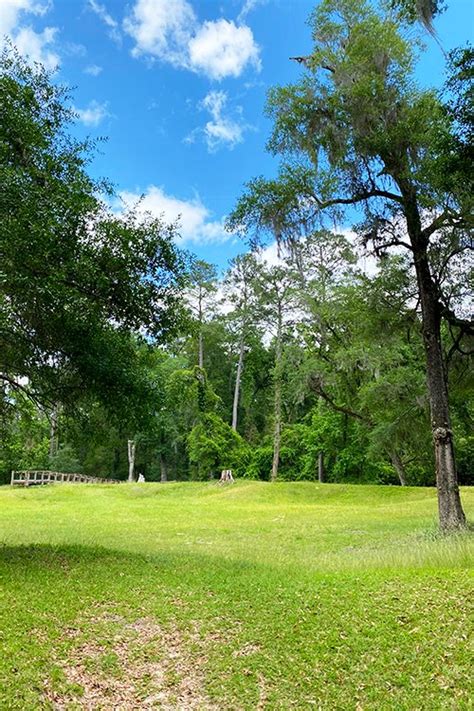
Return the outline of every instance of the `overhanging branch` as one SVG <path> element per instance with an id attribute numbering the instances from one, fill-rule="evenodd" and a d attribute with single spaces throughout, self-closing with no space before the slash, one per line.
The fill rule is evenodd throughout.
<path id="1" fill-rule="evenodd" d="M 341 205 L 352 205 L 360 203 L 375 197 L 381 197 L 403 204 L 403 200 L 402 196 L 385 190 L 378 189 L 374 189 L 369 191 L 365 191 L 348 198 L 344 198 L 340 197 L 327 200 L 322 200 L 314 194 L 312 196 L 320 209 L 325 209 L 332 206 Z"/>
<path id="2" fill-rule="evenodd" d="M 318 376 L 313 374 L 309 379 L 309 383 L 311 388 L 335 410 L 363 422 L 367 424 L 371 424 L 370 420 L 359 413 L 352 410 L 342 405 L 338 405 L 324 389 L 321 380 Z"/>

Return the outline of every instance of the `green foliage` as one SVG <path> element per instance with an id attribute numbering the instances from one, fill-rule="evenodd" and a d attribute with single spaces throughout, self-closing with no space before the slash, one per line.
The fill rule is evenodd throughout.
<path id="1" fill-rule="evenodd" d="M 22 394 L 17 394 L 3 403 L 3 409 L 0 405 L 0 431 L 0 482 L 5 483 L 9 482 L 11 470 L 40 469 L 46 469 L 48 465 L 49 439 L 49 424 L 44 415 L 40 415 L 32 402 Z"/>
<path id="2" fill-rule="evenodd" d="M 106 183 L 93 181 L 85 170 L 93 155 L 93 145 L 75 141 L 70 135 L 69 126 L 73 117 L 67 91 L 53 83 L 50 76 L 40 68 L 31 69 L 7 47 L 0 56 L 0 102 L 2 109 L 0 128 L 0 262 L 0 380 L 11 390 L 20 390 L 26 378 L 31 394 L 44 403 L 72 403 L 85 394 L 101 399 L 109 408 L 126 412 L 131 418 L 146 409 L 149 391 L 137 354 L 135 337 L 144 332 L 161 341 L 175 333 L 180 317 L 178 290 L 181 282 L 182 260 L 173 243 L 175 227 L 150 218 L 139 219 L 133 212 L 120 217 L 111 212 L 97 195 L 111 196 Z"/>
<path id="3" fill-rule="evenodd" d="M 272 467 L 273 453 L 273 446 L 270 444 L 258 447 L 252 449 L 247 466 L 245 467 L 244 478 L 258 480 L 267 481 L 269 480 Z"/>
<path id="4" fill-rule="evenodd" d="M 70 444 L 66 444 L 59 447 L 57 452 L 54 456 L 50 456 L 48 462 L 48 468 L 53 471 L 77 473 L 82 473 L 82 467 L 77 455 Z"/>
<path id="5" fill-rule="evenodd" d="M 388 5 L 355 0 L 321 0 L 311 19 L 315 49 L 305 60 L 305 74 L 296 84 L 270 90 L 267 110 L 274 123 L 268 149 L 281 158 L 277 177 L 252 179 L 227 222 L 231 229 L 244 233 L 256 247 L 269 238 L 278 242 L 281 260 L 269 266 L 254 252 L 235 258 L 221 283 L 215 266 L 194 258 L 184 275 L 185 260 L 173 243 L 177 227 L 131 213 L 117 218 L 97 195 L 109 195 L 108 186 L 91 179 L 86 170 L 95 146 L 71 139 L 69 97 L 44 71 L 31 69 L 7 50 L 0 62 L 0 101 L 3 107 L 0 129 L 0 384 L 0 473 L 6 482 L 12 468 L 48 466 L 49 424 L 45 413 L 60 408 L 59 451 L 49 466 L 120 479 L 127 478 L 127 439 L 136 441 L 136 471 L 155 481 L 165 472 L 170 479 L 208 479 L 227 467 L 250 479 L 269 479 L 278 421 L 282 424 L 278 478 L 285 480 L 315 479 L 322 454 L 327 481 L 429 484 L 434 480 L 421 319 L 410 246 L 406 241 L 404 195 L 415 195 L 420 215 L 438 215 L 426 243 L 426 257 L 436 288 L 439 311 L 447 319 L 441 332 L 450 382 L 452 418 L 461 481 L 472 484 L 472 391 L 474 383 L 465 354 L 471 350 L 462 319 L 448 317 L 464 310 L 472 271 L 466 220 L 472 203 L 472 94 L 469 89 L 473 55 L 469 47 L 452 53 L 444 94 L 418 88 L 412 74 L 419 46 L 410 24 L 427 5 L 401 0 Z M 353 230 L 378 259 L 375 275 L 361 273 L 358 248 L 342 234 L 334 234 L 331 220 L 343 225 L 347 214 L 357 222 Z M 238 365 L 240 378 L 236 433 L 231 429 Z M 392 246 L 408 248 L 407 255 L 389 255 Z M 218 294 L 224 293 L 225 308 L 219 309 Z M 188 301 L 188 313 L 181 312 L 181 299 Z"/>
<path id="6" fill-rule="evenodd" d="M 205 413 L 189 433 L 188 442 L 189 459 L 193 468 L 194 478 L 202 480 L 212 478 L 218 478 L 222 469 L 232 469 L 236 475 L 240 474 L 246 451 L 246 445 L 242 438 L 226 423 L 215 413 Z"/>

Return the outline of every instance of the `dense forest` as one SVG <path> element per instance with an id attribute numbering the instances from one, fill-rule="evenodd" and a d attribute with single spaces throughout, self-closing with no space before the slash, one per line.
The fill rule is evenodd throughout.
<path id="1" fill-rule="evenodd" d="M 0 217 L 0 474 L 6 484 L 13 469 L 50 469 L 123 479 L 143 476 L 148 481 L 216 478 L 224 468 L 251 479 L 434 485 L 457 493 L 453 446 L 459 483 L 474 484 L 472 326 L 469 297 L 472 286 L 472 187 L 472 97 L 467 87 L 473 72 L 473 53 L 468 48 L 457 51 L 448 60 L 449 80 L 440 94 L 413 84 L 415 50 L 402 31 L 412 21 L 403 5 L 388 18 L 358 1 L 339 3 L 340 17 L 335 21 L 333 2 L 322 2 L 313 19 L 314 54 L 296 58 L 303 68 L 300 82 L 271 90 L 267 107 L 274 126 L 268 147 L 280 164 L 277 177 L 250 179 L 228 220 L 228 229 L 246 240 L 249 250 L 231 262 L 225 273 L 175 246 L 180 224 L 170 225 L 134 210 L 119 214 L 110 209 L 111 186 L 89 177 L 88 166 L 96 146 L 72 139 L 69 127 L 74 118 L 68 93 L 40 68 L 31 69 L 9 47 L 0 62 Z"/>

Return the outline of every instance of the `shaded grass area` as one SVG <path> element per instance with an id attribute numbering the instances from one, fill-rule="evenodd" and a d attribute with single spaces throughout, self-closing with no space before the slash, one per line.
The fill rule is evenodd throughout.
<path id="1" fill-rule="evenodd" d="M 146 648 L 146 654 L 166 670 L 162 680 L 172 700 L 183 676 L 199 669 L 197 681 L 217 708 L 242 709 L 466 709 L 473 708 L 470 675 L 473 660 L 469 637 L 473 617 L 472 544 L 470 534 L 442 539 L 435 532 L 436 499 L 433 490 L 325 485 L 240 483 L 228 488 L 210 484 L 152 485 L 114 487 L 60 486 L 31 491 L 0 489 L 1 522 L 0 575 L 0 709 L 54 708 L 56 698 L 75 699 L 79 709 L 84 689 L 66 673 L 92 641 L 101 651 L 87 661 L 93 674 L 121 678 L 129 674 L 116 650 L 117 626 L 143 619 L 155 619 L 168 634 L 179 634 L 183 663 L 176 669 L 166 661 L 169 636 Z M 134 691 L 138 705 L 150 698 L 150 680 L 145 677 Z M 465 508 L 473 510 L 473 491 L 464 491 Z M 140 641 L 130 657 L 140 664 Z M 109 708 L 106 690 L 101 707 Z"/>

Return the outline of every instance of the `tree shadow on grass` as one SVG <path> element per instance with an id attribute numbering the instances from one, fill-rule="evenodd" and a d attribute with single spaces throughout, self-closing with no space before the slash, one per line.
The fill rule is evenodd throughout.
<path id="1" fill-rule="evenodd" d="M 116 552 L 97 547 L 71 546 L 29 545 L 0 547 L 0 578 L 3 603 L 0 609 L 0 636 L 4 653 L 0 657 L 0 708 L 66 708 L 70 704 L 86 708 L 139 708 L 147 695 L 154 694 L 157 707 L 171 707 L 176 697 L 176 708 L 211 708 L 204 690 L 203 671 L 197 668 L 190 653 L 186 615 L 176 624 L 181 611 L 175 603 L 177 572 L 171 556 L 144 556 Z"/>
<path id="2" fill-rule="evenodd" d="M 390 575 L 312 575 L 289 578 L 288 571 L 187 550 L 144 555 L 91 546 L 43 545 L 0 546 L 0 709 L 54 708 L 49 699 L 75 699 L 76 690 L 67 686 L 80 676 L 91 689 L 96 675 L 110 673 L 126 659 L 135 659 L 135 648 L 128 651 L 128 631 L 148 634 L 164 630 L 163 640 L 175 629 L 184 641 L 176 653 L 188 655 L 192 666 L 197 659 L 205 659 L 206 688 L 223 700 L 222 685 L 245 701 L 243 708 L 256 708 L 259 701 L 259 680 L 265 679 L 270 708 L 276 708 L 279 695 L 289 693 L 288 700 L 304 698 L 298 684 L 306 684 L 305 672 L 298 678 L 286 663 L 289 648 L 303 670 L 307 661 L 324 660 L 325 689 L 331 689 L 343 663 L 347 689 L 341 697 L 345 703 L 366 673 L 353 668 L 354 648 L 360 657 L 373 659 L 379 701 L 385 698 L 387 683 L 399 682 L 400 704 L 394 696 L 393 708 L 408 708 L 399 671 L 405 663 L 421 685 L 426 673 L 418 670 L 419 655 L 424 653 L 434 669 L 451 640 L 451 628 L 465 629 L 466 603 L 470 594 L 462 571 L 427 572 L 419 576 L 394 570 Z M 452 674 L 466 674 L 461 656 Z M 338 708 L 329 692 L 324 706 Z M 421 651 L 415 653 L 412 634 L 417 636 Z M 123 635 L 116 650 L 113 645 L 115 634 Z M 304 693 L 313 699 L 312 680 Z M 440 696 L 435 694 L 431 708 L 439 707 Z M 393 650 L 399 650 L 389 665 Z M 115 688 L 124 691 L 118 680 Z M 443 602 L 448 593 L 450 605 Z"/>

